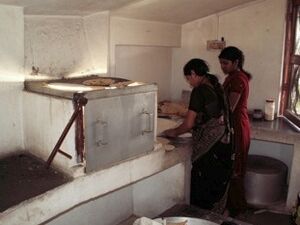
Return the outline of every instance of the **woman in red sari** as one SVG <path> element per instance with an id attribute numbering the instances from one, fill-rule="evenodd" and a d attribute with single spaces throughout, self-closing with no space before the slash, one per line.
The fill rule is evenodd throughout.
<path id="1" fill-rule="evenodd" d="M 250 145 L 250 127 L 248 115 L 247 103 L 249 92 L 249 80 L 251 79 L 251 75 L 243 69 L 244 55 L 242 51 L 235 47 L 231 46 L 223 49 L 219 56 L 220 65 L 223 71 L 227 76 L 223 84 L 225 92 L 227 95 L 229 100 L 230 108 L 232 115 L 232 122 L 234 130 L 234 142 L 235 156 L 233 176 L 231 180 L 228 196 L 227 205 L 229 211 L 229 215 L 234 217 L 243 212 L 245 212 L 247 206 L 245 197 L 244 182 L 244 178 L 246 170 L 247 157 Z"/>

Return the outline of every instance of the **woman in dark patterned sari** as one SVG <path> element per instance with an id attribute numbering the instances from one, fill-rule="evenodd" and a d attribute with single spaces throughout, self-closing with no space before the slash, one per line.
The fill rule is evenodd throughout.
<path id="1" fill-rule="evenodd" d="M 216 211 L 221 213 L 224 206 L 227 187 L 232 171 L 232 153 L 230 133 L 230 127 L 227 103 L 222 87 L 215 76 L 208 73 L 209 69 L 205 61 L 198 59 L 192 59 L 185 65 L 183 70 L 186 80 L 193 88 L 190 99 L 188 112 L 182 124 L 175 128 L 164 131 L 164 135 L 171 137 L 175 137 L 191 130 L 193 138 L 192 170 L 191 173 L 191 204 L 207 209 Z"/>

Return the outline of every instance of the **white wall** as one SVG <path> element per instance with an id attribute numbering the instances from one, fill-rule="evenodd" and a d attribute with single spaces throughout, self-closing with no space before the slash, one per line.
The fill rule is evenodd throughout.
<path id="1" fill-rule="evenodd" d="M 24 29 L 23 8 L 0 5 L 0 32 L 0 61 L 1 99 L 3 103 L 0 112 L 1 118 L 7 118 L 0 121 L 2 129 L 1 138 L 3 149 L 17 149 L 22 148 L 22 83 L 17 83 L 13 81 L 24 81 L 24 42 L 25 44 L 25 75 L 31 74 L 31 66 L 39 67 L 40 73 L 52 76 L 62 76 L 72 74 L 84 74 L 97 72 L 104 73 L 109 69 L 110 76 L 121 75 L 127 71 L 135 77 L 140 72 L 141 80 L 153 81 L 163 88 L 159 91 L 164 99 L 171 95 L 173 99 L 179 99 L 181 95 L 181 90 L 189 88 L 182 76 L 182 68 L 186 61 L 193 57 L 200 57 L 205 59 L 209 62 L 212 72 L 223 78 L 217 58 L 219 50 L 210 51 L 206 50 L 206 40 L 224 37 L 228 45 L 235 45 L 241 48 L 246 56 L 245 68 L 253 74 L 249 102 L 249 108 L 263 108 L 265 99 L 271 97 L 278 101 L 282 60 L 286 2 L 285 0 L 259 0 L 253 3 L 248 4 L 188 23 L 182 26 L 172 24 L 144 21 L 114 17 L 110 18 L 109 12 L 100 13 L 85 17 L 25 16 L 25 30 Z M 168 69 L 170 54 L 167 48 L 173 48 L 171 64 L 173 69 Z M 123 67 L 127 62 L 132 63 L 138 56 L 138 64 Z M 116 67 L 116 60 L 122 62 Z M 155 76 L 147 72 L 153 70 Z M 167 90 L 171 85 L 171 93 Z M 156 57 L 161 60 L 157 63 Z M 125 54 L 124 49 L 129 51 Z M 131 57 L 132 52 L 135 56 Z"/>
<path id="2" fill-rule="evenodd" d="M 282 61 L 284 40 L 286 5 L 286 0 L 267 0 L 265 1 L 261 1 L 248 7 L 233 11 L 220 16 L 220 35 L 225 37 L 228 41 L 228 45 L 236 45 L 242 49 L 246 56 L 245 68 L 253 74 L 253 79 L 250 84 L 251 90 L 250 88 L 249 107 L 252 108 L 263 108 L 265 100 L 268 98 L 274 98 L 276 103 L 278 103 L 280 88 L 280 81 L 282 69 Z"/>
<path id="3" fill-rule="evenodd" d="M 179 91 L 183 87 L 187 87 L 182 77 L 181 69 L 188 59 L 195 57 L 199 57 L 208 61 L 211 67 L 211 72 L 219 74 L 220 78 L 222 75 L 218 61 L 219 50 L 206 50 L 206 40 L 225 38 L 227 46 L 234 45 L 242 49 L 246 58 L 244 68 L 253 74 L 253 78 L 250 85 L 249 109 L 258 108 L 263 109 L 265 99 L 272 97 L 278 102 L 280 87 L 280 81 L 282 66 L 286 4 L 286 0 L 259 0 L 254 2 L 217 14 L 185 24 L 182 29 L 182 49 L 174 49 L 173 60 L 173 69 L 172 96 L 179 99 L 180 95 Z"/>
<path id="4" fill-rule="evenodd" d="M 171 77 L 171 70 L 172 66 L 171 62 L 172 56 L 172 52 L 171 48 L 165 47 L 159 47 L 137 46 L 116 46 L 116 76 L 126 78 L 130 80 L 152 83 L 157 83 L 158 87 L 158 101 L 163 100 L 170 99 Z"/>
<path id="5" fill-rule="evenodd" d="M 0 74 L 1 81 L 6 79 L 1 77 L 5 76 L 17 76 L 18 80 L 22 79 L 24 56 L 24 42 L 23 35 L 24 37 L 23 9 L 19 7 L 12 7 L 8 6 L 0 5 L 0 33 L 1 31 L 0 40 L 0 70 L 1 76 Z"/>
<path id="6" fill-rule="evenodd" d="M 68 99 L 58 98 L 48 96 L 24 91 L 23 96 L 24 107 L 23 111 L 24 125 L 24 145 L 26 150 L 40 158 L 46 161 L 51 153 L 73 113 L 74 109 L 72 101 Z M 72 156 L 71 160 L 58 153 L 55 157 L 53 163 L 56 167 L 73 176 L 71 167 L 77 165 L 77 158 L 75 148 L 75 125 L 73 124 L 64 140 L 60 149 Z"/>
<path id="7" fill-rule="evenodd" d="M 51 77 L 58 77 L 98 73 L 102 74 L 107 73 L 108 64 L 110 64 L 110 71 L 109 76 L 115 76 L 115 48 L 117 45 L 152 46 L 175 47 L 180 45 L 180 34 L 181 28 L 179 25 L 120 18 L 115 17 L 110 18 L 109 12 L 103 12 L 84 17 L 76 16 L 25 16 L 25 74 L 30 75 L 32 72 L 32 66 L 40 68 L 38 76 L 29 76 L 31 78 L 41 77 L 41 75 L 47 75 Z"/>
<path id="8" fill-rule="evenodd" d="M 108 57 L 109 51 L 108 53 L 109 39 L 109 12 L 103 12 L 101 13 L 97 13 L 89 16 L 83 17 L 84 21 L 84 25 L 86 34 L 88 49 L 90 53 L 92 62 L 92 71 L 91 72 L 95 71 L 97 73 L 106 73 L 108 66 Z"/>
<path id="9" fill-rule="evenodd" d="M 23 105 L 22 100 L 22 96 L 23 82 L 14 82 L 0 81 L 0 100 L 1 104 L 0 111 L 0 128 L 1 126 L 0 135 L 0 141 L 1 145 L 0 150 L 0 156 L 6 155 L 15 151 L 24 149 L 23 144 L 22 108 Z"/>
<path id="10" fill-rule="evenodd" d="M 181 26 L 173 24 L 153 22 L 116 17 L 112 17 L 110 27 L 110 70 L 109 74 L 112 76 L 117 76 L 152 83 L 154 82 L 158 84 L 158 96 L 159 100 L 170 99 L 171 71 L 171 47 L 176 47 L 180 46 L 181 34 Z"/>
<path id="11" fill-rule="evenodd" d="M 177 48 L 173 49 L 172 70 L 172 79 L 171 83 L 172 91 L 171 97 L 172 96 L 174 100 L 179 100 L 181 97 L 181 89 L 191 89 L 187 83 L 184 78 L 183 73 L 183 67 L 187 61 L 193 58 L 201 58 L 205 60 L 210 65 L 211 72 L 215 74 L 216 68 L 220 66 L 214 62 L 217 60 L 215 60 L 217 52 L 215 51 L 206 51 L 206 40 L 216 39 L 217 35 L 217 19 L 216 14 L 184 25 L 183 24 L 182 29 L 181 48 Z"/>
<path id="12" fill-rule="evenodd" d="M 0 111 L 0 125 L 1 129 L 0 134 L 0 144 L 1 142 L 0 154 L 4 155 L 23 148 L 22 131 L 22 92 L 24 76 L 23 74 L 24 54 L 24 36 L 23 9 L 19 7 L 13 7 L 0 5 L 0 61 L 0 100 L 1 104 Z"/>
<path id="13" fill-rule="evenodd" d="M 104 12 L 86 17 L 68 16 L 25 16 L 25 73 L 30 75 L 32 66 L 39 67 L 39 74 L 46 75 L 57 77 L 61 77 L 71 75 L 81 75 L 95 73 L 105 73 L 107 69 L 108 30 L 108 13 Z"/>

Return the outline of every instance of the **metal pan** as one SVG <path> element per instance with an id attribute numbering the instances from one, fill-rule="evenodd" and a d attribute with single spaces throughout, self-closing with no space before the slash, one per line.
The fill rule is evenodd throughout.
<path id="1" fill-rule="evenodd" d="M 163 218 L 158 218 L 154 220 L 160 223 L 168 225 L 169 224 L 175 225 L 177 224 L 179 225 L 184 224 L 185 221 L 187 221 L 186 225 L 217 225 L 219 224 L 203 219 L 187 217 L 167 217 Z M 165 221 L 167 223 L 164 223 L 164 219 Z"/>

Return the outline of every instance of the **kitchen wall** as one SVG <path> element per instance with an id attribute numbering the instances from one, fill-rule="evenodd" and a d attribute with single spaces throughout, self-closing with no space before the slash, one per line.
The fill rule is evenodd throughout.
<path id="1" fill-rule="evenodd" d="M 47 160 L 51 152 L 55 146 L 72 115 L 74 111 L 73 104 L 69 99 L 61 99 L 44 95 L 28 92 L 23 92 L 23 129 L 24 133 L 23 137 L 24 143 L 24 147 L 27 151 L 45 161 Z M 61 146 L 60 149 L 72 156 L 71 160 L 61 154 L 57 154 L 53 162 L 53 165 L 60 170 L 73 176 L 73 166 L 77 165 L 77 155 L 75 149 L 75 126 L 72 125 Z"/>
<path id="2" fill-rule="evenodd" d="M 157 60 L 142 67 L 146 71 L 155 72 L 155 76 L 151 76 L 146 81 L 161 83 L 161 93 L 170 91 L 171 67 L 171 47 L 180 46 L 180 26 L 171 24 L 113 18 L 111 24 L 109 12 L 103 12 L 84 17 L 76 16 L 23 16 L 23 8 L 9 7 L 3 6 L 2 21 L 11 20 L 1 24 L 1 28 L 6 36 L 0 39 L 0 43 L 2 51 L 0 56 L 3 61 L 1 70 L 15 74 L 20 73 L 21 79 L 18 88 L 8 86 L 7 81 L 1 90 L 3 94 L 1 98 L 10 100 L 2 102 L 11 102 L 9 106 L 1 109 L 2 118 L 9 117 L 1 122 L 6 130 L 1 136 L 3 147 L 0 154 L 30 147 L 34 152 L 37 143 L 34 137 L 26 136 L 26 144 L 24 148 L 23 125 L 22 118 L 26 121 L 25 128 L 28 134 L 28 127 L 35 122 L 33 115 L 38 114 L 29 104 L 22 105 L 23 90 L 23 79 L 31 79 L 50 78 L 98 73 L 107 73 L 109 63 L 114 66 L 116 46 L 126 45 L 135 48 L 138 55 L 146 49 L 146 54 L 151 54 L 151 58 L 155 59 L 158 55 L 161 66 L 157 68 Z M 62 107 L 56 112 L 63 115 L 66 113 Z M 14 13 L 17 9 L 20 17 L 5 14 Z M 160 47 L 156 51 L 150 50 L 149 46 Z M 114 76 L 115 66 L 107 76 Z M 43 123 L 40 129 L 47 129 L 47 125 Z M 40 140 L 44 145 L 47 141 Z M 36 68 L 34 72 L 31 67 Z M 109 58 L 110 54 L 114 56 Z"/>
<path id="3" fill-rule="evenodd" d="M 30 78 L 38 78 L 45 74 L 58 77 L 72 74 L 101 73 L 107 73 L 111 76 L 122 75 L 123 70 L 132 73 L 134 77 L 139 76 L 141 80 L 157 82 L 160 87 L 161 98 L 167 98 L 180 99 L 182 89 L 189 89 L 182 75 L 182 68 L 186 61 L 193 57 L 202 57 L 209 62 L 212 72 L 218 74 L 223 79 L 217 58 L 219 50 L 206 50 L 206 41 L 213 39 L 224 37 L 228 45 L 235 45 L 243 49 L 246 56 L 245 68 L 253 74 L 249 104 L 249 108 L 263 108 L 265 98 L 274 97 L 277 103 L 279 99 L 281 68 L 282 61 L 286 0 L 259 0 L 253 3 L 247 4 L 185 24 L 182 27 L 178 25 L 129 19 L 114 17 L 110 17 L 109 12 L 104 12 L 84 17 L 25 16 L 25 32 L 23 8 L 0 5 L 1 18 L 0 29 L 1 33 L 0 42 L 0 57 L 1 61 L 0 70 L 1 99 L 4 105 L 0 111 L 1 118 L 7 118 L 0 121 L 2 129 L 1 134 L 2 152 L 10 151 L 23 148 L 22 119 L 23 112 L 22 99 L 22 82 L 24 78 L 24 74 Z M 38 75 L 31 75 L 33 66 L 39 68 Z M 138 64 L 133 63 L 137 59 Z"/>
<path id="4" fill-rule="evenodd" d="M 156 46 L 173 47 L 180 44 L 180 26 L 160 23 L 119 18 L 110 18 L 109 12 L 103 12 L 84 17 L 76 16 L 25 16 L 25 74 L 32 74 L 32 66 L 39 68 L 38 77 L 41 75 L 47 75 L 56 77 L 69 76 L 73 74 L 82 75 L 96 73 L 107 73 L 108 64 L 110 64 L 109 76 L 115 76 L 115 46 L 120 45 Z"/>
<path id="5" fill-rule="evenodd" d="M 0 100 L 1 104 L 0 111 L 0 125 L 1 129 L 0 134 L 0 139 L 1 147 L 0 154 L 4 155 L 16 150 L 23 149 L 23 142 L 22 138 L 23 134 L 22 123 L 22 92 L 24 76 L 23 74 L 24 54 L 24 37 L 23 9 L 19 7 L 13 7 L 0 5 L 0 63 Z"/>
<path id="6" fill-rule="evenodd" d="M 117 76 L 146 82 L 157 83 L 160 89 L 160 99 L 170 99 L 172 47 L 180 47 L 181 26 L 179 25 L 114 17 L 110 17 L 109 12 L 103 12 L 84 17 L 76 16 L 25 16 L 25 73 L 27 77 L 32 79 L 44 77 L 43 75 L 54 77 L 69 77 L 73 75 L 81 75 L 97 73 L 104 74 L 108 76 Z M 37 76 L 32 70 L 33 66 L 39 69 Z"/>
<path id="7" fill-rule="evenodd" d="M 182 68 L 186 61 L 194 57 L 200 57 L 206 60 L 209 64 L 213 73 L 217 73 L 222 80 L 223 78 L 217 58 L 220 50 L 206 50 L 206 41 L 208 40 L 225 38 L 227 46 L 234 45 L 242 49 L 246 58 L 244 68 L 253 74 L 253 78 L 250 84 L 249 108 L 263 108 L 265 99 L 268 98 L 274 98 L 278 106 L 280 87 L 280 81 L 282 65 L 285 19 L 286 5 L 286 0 L 260 0 L 250 3 L 217 14 L 182 25 L 182 39 L 181 48 L 173 50 L 172 85 L 172 96 L 177 100 L 180 96 L 180 91 L 182 87 L 188 88 L 182 76 Z"/>
<path id="8" fill-rule="evenodd" d="M 118 77 L 123 77 L 132 80 L 151 83 L 157 83 L 158 87 L 158 100 L 170 99 L 171 81 L 172 55 L 172 49 L 168 47 L 135 46 L 121 45 L 116 47 L 116 56 L 115 63 L 116 61 L 115 71 L 116 69 L 115 75 Z"/>
<path id="9" fill-rule="evenodd" d="M 136 46 L 169 47 L 176 47 L 180 46 L 181 31 L 181 27 L 180 25 L 164 23 L 145 21 L 140 20 L 128 19 L 116 17 L 112 17 L 110 24 L 110 74 L 114 77 L 116 64 L 115 62 L 116 56 L 116 52 L 115 48 L 119 45 Z M 134 65 L 139 68 L 143 65 Z"/>
<path id="10" fill-rule="evenodd" d="M 83 17 L 85 28 L 87 43 L 88 47 L 91 57 L 93 68 L 91 72 L 102 73 L 106 73 L 108 67 L 109 45 L 109 12 L 104 12 L 102 13 L 98 13 L 88 16 Z"/>
<path id="11" fill-rule="evenodd" d="M 110 75 L 144 82 L 157 83 L 159 89 L 158 92 L 158 100 L 170 99 L 171 82 L 172 72 L 172 47 L 180 47 L 181 33 L 181 26 L 173 24 L 162 23 L 112 17 L 111 19 L 110 38 Z"/>
<path id="12" fill-rule="evenodd" d="M 48 17 L 26 16 L 25 23 L 25 73 L 30 75 L 32 66 L 39 67 L 39 74 L 51 74 L 51 76 L 62 76 L 74 73 L 81 74 L 86 74 L 95 72 L 104 73 L 108 72 L 108 76 L 127 76 L 126 74 L 131 73 L 128 78 L 134 78 L 139 76 L 141 81 L 152 81 L 158 83 L 161 91 L 160 99 L 171 98 L 175 100 L 181 99 L 181 89 L 189 89 L 182 75 L 182 68 L 186 61 L 194 57 L 201 57 L 209 63 L 212 72 L 217 74 L 222 82 L 224 78 L 217 57 L 220 52 L 219 50 L 206 50 L 206 40 L 225 38 L 227 45 L 234 45 L 241 48 L 246 55 L 245 68 L 254 75 L 250 85 L 249 109 L 263 108 L 265 98 L 274 98 L 278 106 L 280 87 L 280 81 L 283 50 L 286 0 L 259 0 L 185 24 L 181 27 L 179 25 L 114 17 L 110 17 L 108 12 L 98 14 L 86 17 Z M 173 48 L 172 52 L 164 48 Z M 158 60 L 149 60 L 148 56 Z M 172 65 L 169 69 L 165 65 Z M 269 88 L 265 88 L 266 83 Z"/>
<path id="13" fill-rule="evenodd" d="M 74 75 L 78 75 L 98 73 L 106 73 L 107 69 L 108 41 L 108 26 L 109 16 L 108 12 L 104 12 L 85 17 L 75 16 L 25 16 L 25 74 L 29 75 L 32 74 L 32 67 L 39 68 L 38 75 L 32 76 L 34 78 L 38 77 L 41 75 L 47 75 L 53 77 L 60 77 Z"/>

